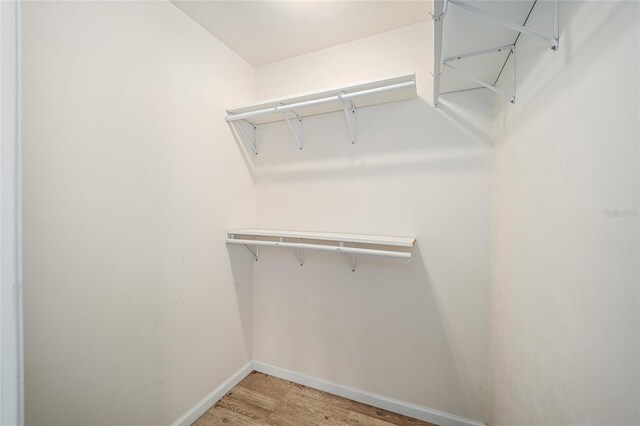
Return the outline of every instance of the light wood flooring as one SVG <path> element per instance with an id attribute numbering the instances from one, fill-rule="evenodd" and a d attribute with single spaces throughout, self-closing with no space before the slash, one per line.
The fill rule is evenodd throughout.
<path id="1" fill-rule="evenodd" d="M 275 425 L 279 426 L 306 425 L 355 425 L 388 426 L 392 425 L 409 426 L 423 425 L 436 426 L 429 423 L 390 412 L 324 392 L 254 371 L 244 379 L 208 411 L 195 422 L 192 426 L 229 425 Z"/>

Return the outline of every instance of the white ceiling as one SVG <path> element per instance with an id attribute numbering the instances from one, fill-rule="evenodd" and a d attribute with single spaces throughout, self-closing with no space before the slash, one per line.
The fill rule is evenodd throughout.
<path id="1" fill-rule="evenodd" d="M 174 4 L 247 61 L 254 66 L 259 66 L 365 37 L 422 21 L 428 20 L 427 12 L 431 11 L 431 1 L 214 1 L 172 0 Z"/>

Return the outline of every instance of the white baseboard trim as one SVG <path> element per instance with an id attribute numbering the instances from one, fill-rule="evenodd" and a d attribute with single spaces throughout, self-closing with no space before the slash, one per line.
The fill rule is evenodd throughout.
<path id="1" fill-rule="evenodd" d="M 486 426 L 485 423 L 445 412 L 391 398 L 345 385 L 337 384 L 295 372 L 259 361 L 254 361 L 248 363 L 210 393 L 174 422 L 170 426 L 189 426 L 194 422 L 243 379 L 254 370 L 333 394 L 376 407 L 400 414 L 443 426 Z"/>
<path id="2" fill-rule="evenodd" d="M 249 362 L 225 381 L 173 423 L 171 426 L 189 426 L 194 422 L 232 389 L 236 385 L 249 374 L 253 371 L 253 363 Z"/>
<path id="3" fill-rule="evenodd" d="M 406 402 L 373 393 L 311 377 L 262 362 L 254 361 L 253 366 L 254 370 L 310 387 L 366 404 L 442 426 L 486 426 L 485 423 L 437 410 Z"/>

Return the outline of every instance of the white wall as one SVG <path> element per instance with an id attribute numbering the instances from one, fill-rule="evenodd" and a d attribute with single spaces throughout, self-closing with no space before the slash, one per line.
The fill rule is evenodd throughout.
<path id="1" fill-rule="evenodd" d="M 252 358 L 252 262 L 244 257 L 230 258 L 224 243 L 225 229 L 254 222 L 254 192 L 252 180 L 223 119 L 225 106 L 252 101 L 254 72 L 252 68 L 169 2 L 24 2 L 23 7 L 24 221 L 26 401 L 26 425 L 170 424 Z"/>
<path id="2" fill-rule="evenodd" d="M 338 113 L 304 119 L 305 149 L 299 152 L 283 122 L 265 126 L 260 129 L 260 155 L 254 156 L 257 191 L 257 223 L 259 227 L 417 236 L 413 262 L 360 257 L 355 274 L 348 266 L 347 259 L 329 253 L 307 252 L 305 267 L 299 267 L 292 252 L 263 248 L 255 269 L 254 323 L 255 327 L 254 358 L 304 374 L 482 421 L 488 419 L 488 298 L 490 273 L 491 171 L 491 98 L 481 90 L 449 97 L 437 111 L 426 100 L 431 98 L 431 24 L 426 22 L 258 68 L 256 72 L 256 98 L 264 99 L 407 72 L 417 72 L 418 99 L 357 111 L 358 140 L 354 146 L 349 143 L 343 115 Z"/>
<path id="3" fill-rule="evenodd" d="M 522 35 L 518 42 L 518 102 L 511 106 L 499 101 L 496 108 L 496 141 L 494 181 L 494 246 L 492 296 L 492 422 L 496 425 L 533 424 L 637 424 L 640 414 L 640 270 L 640 229 L 638 213 L 640 206 L 640 132 L 638 121 L 640 114 L 640 5 L 636 2 L 600 2 L 562 2 L 560 49 L 556 54 Z M 551 2 L 538 2 L 529 23 L 532 28 L 550 31 Z M 615 217 L 616 211 L 627 212 L 627 217 Z"/>

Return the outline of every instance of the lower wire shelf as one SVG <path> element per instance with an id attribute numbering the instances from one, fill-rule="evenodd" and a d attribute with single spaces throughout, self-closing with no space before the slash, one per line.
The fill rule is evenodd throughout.
<path id="1" fill-rule="evenodd" d="M 228 230 L 227 245 L 235 244 L 244 247 L 257 262 L 258 258 L 258 247 L 277 247 L 298 249 L 300 254 L 300 266 L 304 265 L 304 249 L 343 253 L 349 255 L 352 272 L 356 270 L 356 255 L 378 256 L 402 259 L 410 261 L 412 254 L 410 250 L 415 243 L 415 237 L 397 237 L 373 235 L 328 233 L 280 230 L 253 229 Z M 312 239 L 313 243 L 305 242 Z M 363 244 L 367 247 L 357 247 Z M 253 240 L 246 237 L 253 237 Z"/>

